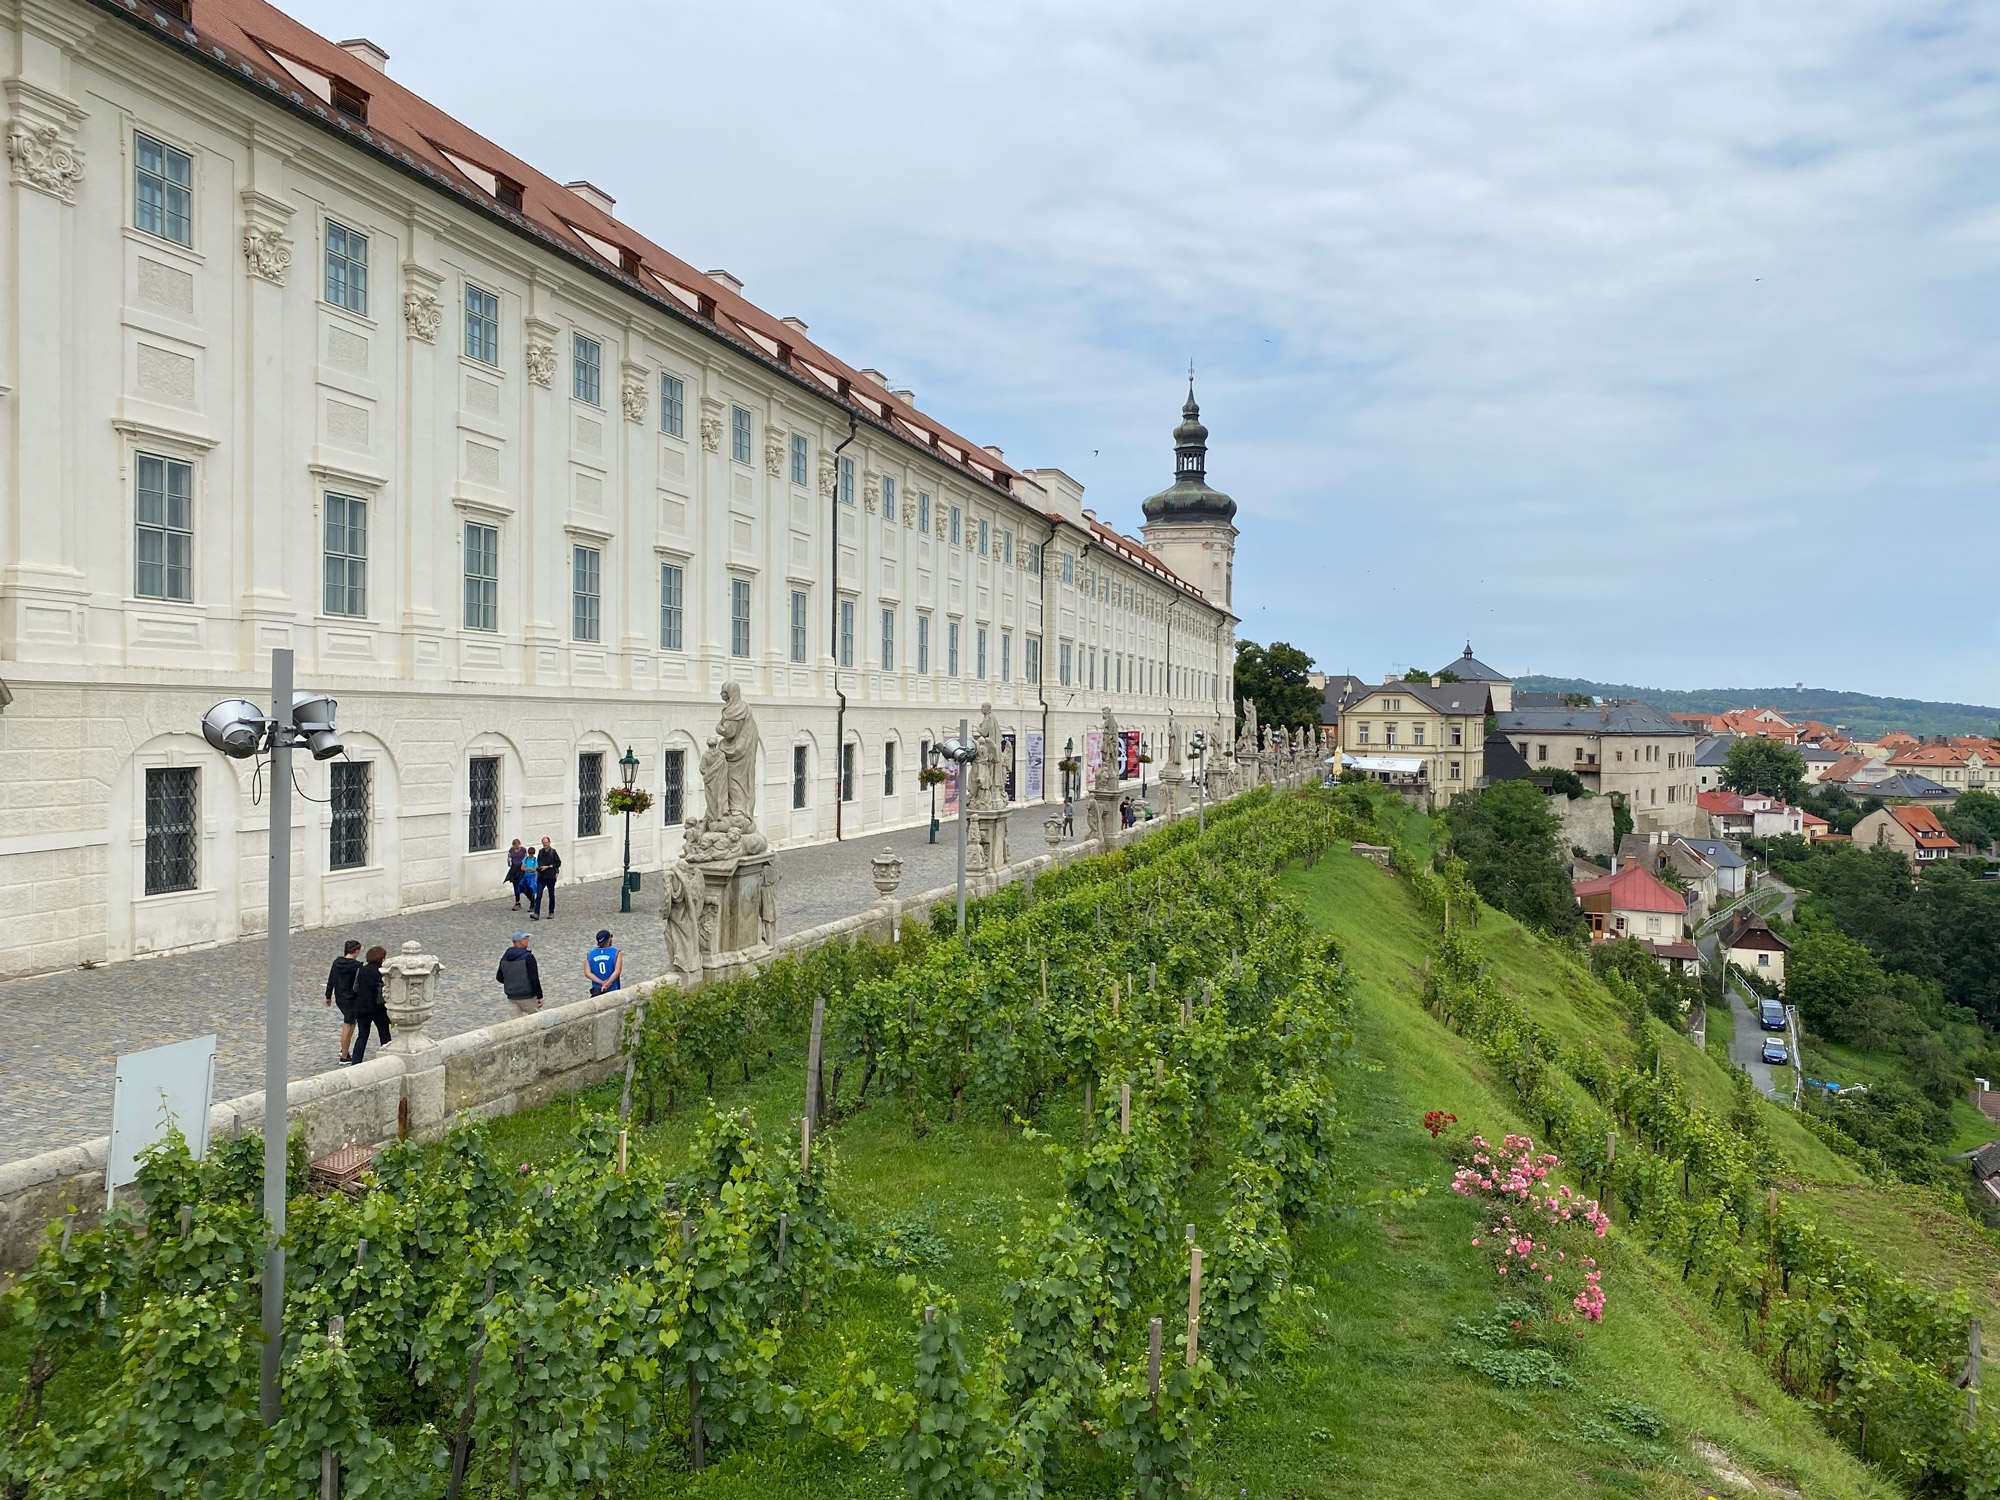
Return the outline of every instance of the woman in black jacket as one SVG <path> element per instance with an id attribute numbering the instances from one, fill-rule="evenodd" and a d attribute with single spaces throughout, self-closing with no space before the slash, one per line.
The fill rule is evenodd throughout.
<path id="1" fill-rule="evenodd" d="M 356 977 L 354 1009 L 356 1036 L 351 1051 L 351 1063 L 358 1066 L 364 1059 L 371 1026 L 379 1028 L 380 1041 L 385 1045 L 392 1039 L 384 999 L 384 982 L 381 966 L 387 955 L 385 949 L 379 945 L 367 950 L 364 966 Z"/>

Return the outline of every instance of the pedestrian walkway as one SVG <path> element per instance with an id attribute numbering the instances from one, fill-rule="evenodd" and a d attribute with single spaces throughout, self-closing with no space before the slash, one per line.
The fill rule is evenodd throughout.
<path id="1" fill-rule="evenodd" d="M 0 983 L 0 1014 L 15 1042 L 0 1055 L 0 1162 L 87 1140 L 108 1131 L 115 1059 L 119 1054 L 215 1032 L 218 1036 L 214 1098 L 222 1101 L 263 1087 L 266 944 L 258 938 L 210 949 Z M 617 879 L 556 886 L 557 914 L 534 923 L 512 908 L 512 893 L 412 914 L 294 932 L 290 1012 L 290 1078 L 300 1080 L 338 1065 L 339 1012 L 321 1005 L 328 970 L 346 937 L 395 953 L 412 938 L 443 962 L 438 1003 L 426 1031 L 442 1037 L 513 1017 L 493 977 L 512 932 L 529 931 L 549 1006 L 588 994 L 585 954 L 600 927 L 612 930 L 633 983 L 659 976 L 668 967 L 655 878 L 649 874 L 630 914 L 620 914 Z M 877 900 L 870 861 L 887 846 L 905 863 L 899 895 L 910 896 L 949 884 L 956 877 L 956 822 L 947 820 L 930 846 L 926 825 L 779 852 L 781 935 L 856 914 Z M 1009 820 L 1010 849 L 1017 861 L 1045 851 L 1042 821 L 1051 809 L 1035 803 L 1015 810 Z"/>

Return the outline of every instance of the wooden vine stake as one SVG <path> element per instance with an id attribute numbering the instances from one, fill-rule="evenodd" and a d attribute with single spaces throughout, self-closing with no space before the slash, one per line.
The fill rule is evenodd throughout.
<path id="1" fill-rule="evenodd" d="M 1045 1006 L 1048 1002 L 1047 956 L 1045 952 L 1040 958 L 1041 988 L 1041 1004 Z"/>
<path id="2" fill-rule="evenodd" d="M 1129 1138 L 1130 1130 L 1130 1086 L 1128 1082 L 1120 1082 L 1120 1108 L 1121 1136 Z"/>
<path id="3" fill-rule="evenodd" d="M 785 1268 L 788 1231 L 788 1213 L 781 1212 L 778 1221 L 777 1268 L 781 1278 Z"/>
<path id="4" fill-rule="evenodd" d="M 340 1476 L 338 1451 L 330 1447 L 323 1447 L 321 1456 L 320 1500 L 338 1500 Z M 327 1337 L 330 1348 L 338 1350 L 344 1342 L 344 1316 L 332 1315 L 328 1318 Z"/>
<path id="5" fill-rule="evenodd" d="M 810 1172 L 810 1164 L 812 1129 L 812 1122 L 809 1114 L 801 1120 L 801 1172 Z"/>
<path id="6" fill-rule="evenodd" d="M 1980 1319 L 1972 1318 L 1969 1325 L 1967 1362 L 1957 1383 L 1966 1389 L 1966 1420 L 1969 1427 L 1976 1425 L 1978 1405 L 1978 1390 L 1981 1372 L 1983 1350 Z"/>
<path id="7" fill-rule="evenodd" d="M 823 1107 L 823 1083 L 821 1073 L 823 1031 L 826 1001 L 823 994 L 814 1000 L 809 1040 L 806 1119 L 816 1125 Z"/>
<path id="8" fill-rule="evenodd" d="M 1157 994 L 1157 961 L 1149 963 L 1149 991 Z"/>
<path id="9" fill-rule="evenodd" d="M 617 1174 L 621 1177 L 627 1176 L 628 1156 L 628 1129 L 621 1127 L 618 1133 L 617 1144 Z"/>
<path id="10" fill-rule="evenodd" d="M 1203 1256 L 1199 1246 L 1190 1245 L 1190 1274 L 1186 1348 L 1186 1364 L 1190 1369 L 1196 1365 L 1198 1354 L 1201 1273 Z"/>
<path id="11" fill-rule="evenodd" d="M 1087 1135 L 1094 1133 L 1093 1079 L 1086 1076 L 1084 1092 L 1084 1110 Z"/>
<path id="12" fill-rule="evenodd" d="M 1164 1059 L 1161 1057 L 1156 1057 L 1156 1084 L 1164 1084 Z"/>

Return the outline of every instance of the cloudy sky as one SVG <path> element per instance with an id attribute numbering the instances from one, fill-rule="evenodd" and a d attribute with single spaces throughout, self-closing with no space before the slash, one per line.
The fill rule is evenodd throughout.
<path id="1" fill-rule="evenodd" d="M 768 311 L 803 317 L 832 349 L 916 388 L 920 406 L 1022 465 L 1064 468 L 1113 524 L 1136 529 L 1139 502 L 1171 479 L 1170 437 L 1192 358 L 1212 443 L 1210 480 L 1239 500 L 1238 611 L 1251 638 L 1292 640 L 1332 671 L 1436 666 L 1471 640 L 1495 666 L 1675 687 L 1792 683 L 2000 704 L 2000 7 L 1969 2 L 1561 3 L 1228 6 L 1145 3 L 624 4 L 510 0 L 281 0 L 332 37 L 366 34 L 390 51 L 394 75 L 560 179 L 587 177 L 617 197 L 621 216 L 699 266 L 729 268 Z"/>

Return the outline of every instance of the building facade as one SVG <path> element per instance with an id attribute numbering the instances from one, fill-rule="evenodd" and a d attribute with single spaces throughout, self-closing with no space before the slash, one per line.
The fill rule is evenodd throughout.
<path id="1" fill-rule="evenodd" d="M 1572 709 L 1525 708 L 1497 714 L 1495 725 L 1539 776 L 1559 770 L 1574 771 L 1588 791 L 1623 797 L 1639 832 L 1707 834 L 1707 819 L 1698 806 L 1697 738 L 1694 729 L 1649 704 L 1627 702 Z"/>
<path id="2" fill-rule="evenodd" d="M 1485 784 L 1485 716 L 1490 710 L 1490 694 L 1486 682 L 1413 682 L 1391 675 L 1381 685 L 1352 687 L 1337 708 L 1341 763 L 1393 783 L 1422 789 L 1441 807 L 1459 792 L 1473 790 Z"/>
<path id="3" fill-rule="evenodd" d="M 270 650 L 295 652 L 299 686 L 336 695 L 348 758 L 299 769 L 292 915 L 307 925 L 448 902 L 496 890 L 510 839 L 556 838 L 573 878 L 616 872 L 623 830 L 602 809 L 628 747 L 656 807 L 631 830 L 640 869 L 677 857 L 682 819 L 702 811 L 698 761 L 726 680 L 742 684 L 763 729 L 758 817 L 778 847 L 912 824 L 930 813 L 916 776 L 928 745 L 991 702 L 1005 734 L 1016 800 L 1061 795 L 1054 764 L 1067 744 L 1083 755 L 1108 704 L 1124 728 L 1161 739 L 1170 714 L 1219 729 L 1232 698 L 1233 615 L 1141 544 L 1096 521 L 1060 472 L 1018 470 L 810 341 L 805 323 L 764 314 L 727 272 L 698 272 L 613 217 L 614 199 L 589 183 L 558 184 L 395 83 L 372 43 L 331 43 L 257 0 L 129 6 L 96 0 L 18 0 L 2 23 L 11 179 L 0 205 L 0 662 L 12 700 L 0 717 L 0 880 L 14 917 L 0 972 L 17 974 L 229 940 L 263 930 L 268 823 L 257 769 L 211 752 L 197 725 L 219 698 L 267 699 Z"/>

